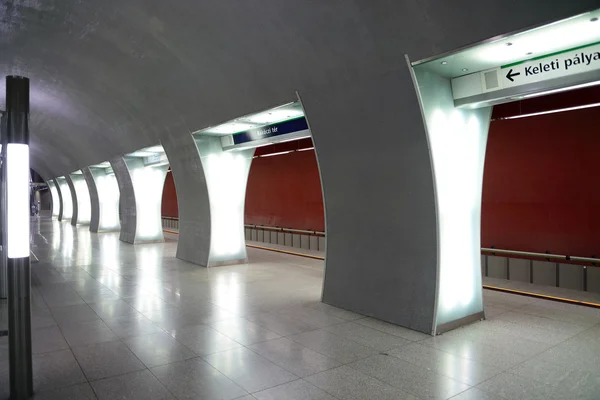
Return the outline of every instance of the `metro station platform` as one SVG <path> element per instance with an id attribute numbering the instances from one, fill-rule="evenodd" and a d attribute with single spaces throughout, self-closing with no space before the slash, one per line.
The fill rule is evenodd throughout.
<path id="1" fill-rule="evenodd" d="M 91 234 L 86 227 L 79 227 L 42 217 L 32 224 L 33 250 L 41 262 L 32 264 L 32 307 L 34 386 L 37 399 L 322 399 L 457 399 L 597 399 L 600 392 L 600 310 L 498 292 L 484 291 L 487 320 L 451 331 L 436 338 L 320 303 L 324 263 L 319 260 L 249 248 L 249 264 L 206 269 L 175 259 L 176 239 L 168 237 L 165 244 L 130 245 L 119 241 L 118 233 Z M 0 336 L 0 399 L 8 399 L 8 339 Z"/>

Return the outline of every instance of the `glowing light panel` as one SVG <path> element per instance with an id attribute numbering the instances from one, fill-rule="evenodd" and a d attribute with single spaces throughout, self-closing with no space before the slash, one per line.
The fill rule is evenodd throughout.
<path id="1" fill-rule="evenodd" d="M 30 253 L 29 240 L 30 221 L 29 220 L 29 207 L 30 203 L 29 192 L 29 146 L 25 144 L 8 143 L 7 148 L 7 172 L 7 190 L 7 252 L 8 258 L 18 258 L 29 257 Z"/>
<path id="2" fill-rule="evenodd" d="M 77 224 L 89 224 L 91 217 L 91 204 L 88 186 L 80 171 L 76 171 L 79 173 L 72 173 L 70 176 L 74 186 L 76 194 L 77 204 Z"/>
<path id="3" fill-rule="evenodd" d="M 208 190 L 211 216 L 211 237 L 209 263 L 214 263 L 247 259 L 244 232 L 244 208 L 247 178 L 254 150 L 247 150 L 236 152 L 224 152 L 220 149 L 220 145 L 210 146 L 212 140 L 219 140 L 211 138 L 196 138 L 196 142 L 200 153 Z"/>
<path id="4" fill-rule="evenodd" d="M 99 207 L 99 221 L 98 230 L 118 230 L 120 226 L 119 215 L 119 205 L 120 193 L 117 181 L 114 174 L 106 174 L 106 170 L 102 169 L 90 168 L 91 173 L 97 188 Z"/>
<path id="5" fill-rule="evenodd" d="M 60 207 L 60 202 L 57 189 L 53 181 L 48 181 L 47 184 L 50 190 L 52 201 L 52 216 L 54 217 L 59 215 Z"/>
<path id="6" fill-rule="evenodd" d="M 483 311 L 481 282 L 480 231 L 481 197 L 485 150 L 491 112 L 491 108 L 483 108 L 475 110 L 455 109 L 449 80 L 430 73 L 422 72 L 415 68 L 427 130 L 434 172 L 438 221 L 438 284 L 436 326 L 444 324 L 477 314 Z"/>
<path id="7" fill-rule="evenodd" d="M 61 192 L 62 200 L 62 218 L 63 220 L 72 218 L 73 208 L 71 193 L 70 189 L 64 177 L 57 177 L 56 180 L 59 186 Z"/>

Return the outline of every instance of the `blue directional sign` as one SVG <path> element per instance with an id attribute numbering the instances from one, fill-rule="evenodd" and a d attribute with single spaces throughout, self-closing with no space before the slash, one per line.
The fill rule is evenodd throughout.
<path id="1" fill-rule="evenodd" d="M 233 135 L 234 144 L 236 145 L 250 142 L 258 140 L 292 133 L 305 130 L 308 130 L 308 125 L 305 117 L 301 117 L 299 118 L 277 123 L 246 131 L 238 133 Z"/>

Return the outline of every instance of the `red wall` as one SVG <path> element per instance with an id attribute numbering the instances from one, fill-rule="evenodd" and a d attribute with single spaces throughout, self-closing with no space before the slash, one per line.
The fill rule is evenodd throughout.
<path id="1" fill-rule="evenodd" d="M 314 150 L 308 150 L 269 157 L 255 158 L 252 163 L 248 180 L 245 209 L 245 223 L 249 224 L 311 230 L 324 231 L 324 215 L 320 179 Z"/>
<path id="2" fill-rule="evenodd" d="M 163 190 L 162 203 L 162 216 L 173 217 L 178 218 L 178 205 L 175 185 L 173 179 L 172 172 L 169 170 L 166 177 Z"/>
<path id="3" fill-rule="evenodd" d="M 496 121 L 491 123 L 484 170 L 482 216 L 482 246 L 506 249 L 554 253 L 583 256 L 600 255 L 600 133 L 598 127 L 599 107 L 525 118 Z"/>

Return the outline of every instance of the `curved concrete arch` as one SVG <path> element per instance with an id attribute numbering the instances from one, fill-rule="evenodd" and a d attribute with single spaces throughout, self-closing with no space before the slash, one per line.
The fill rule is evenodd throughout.
<path id="1" fill-rule="evenodd" d="M 48 187 L 50 191 L 51 197 L 51 216 L 59 218 L 58 217 L 60 213 L 60 202 L 59 197 L 58 190 L 55 183 L 53 179 L 51 179 L 46 181 Z"/>
<path id="2" fill-rule="evenodd" d="M 59 195 L 61 202 L 61 210 L 59 218 L 59 221 L 71 220 L 73 216 L 74 208 L 73 199 L 74 195 L 73 194 L 68 180 L 66 176 L 56 177 L 55 181 L 59 190 Z"/>
<path id="3" fill-rule="evenodd" d="M 58 210 L 57 219 L 62 222 L 63 208 L 63 204 L 62 193 L 60 187 L 56 178 L 51 181 L 53 181 L 56 188 L 57 193 L 59 201 L 58 204 Z"/>
<path id="4" fill-rule="evenodd" d="M 432 332 L 437 276 L 436 266 L 438 249 L 434 184 L 425 128 L 417 94 L 404 55 L 419 60 L 497 36 L 575 15 L 598 7 L 597 0 L 561 1 L 521 0 L 516 11 L 501 0 L 433 0 L 425 2 L 382 1 L 290 2 L 224 1 L 209 3 L 189 0 L 174 6 L 166 1 L 132 5 L 115 0 L 100 3 L 54 0 L 34 5 L 20 2 L 3 21 L 3 60 L 0 71 L 30 76 L 32 82 L 32 130 L 48 133 L 31 137 L 32 167 L 47 176 L 55 176 L 163 141 L 163 134 L 176 137 L 284 102 L 296 90 L 300 93 L 314 137 L 319 162 L 327 216 L 327 263 L 323 298 L 326 302 L 425 332 Z M 65 62 L 64 49 L 75 57 Z M 48 23 L 47 14 L 57 17 Z"/>
<path id="5" fill-rule="evenodd" d="M 91 167 L 81 169 L 89 190 L 91 206 L 90 231 L 95 233 L 116 231 L 120 231 L 119 210 L 119 189 L 114 174 L 107 172 L 106 168 Z"/>
<path id="6" fill-rule="evenodd" d="M 120 240 L 133 244 L 164 242 L 162 229 L 160 208 L 165 177 L 167 173 L 168 165 L 150 166 L 145 166 L 143 161 L 138 157 L 116 157 L 110 160 L 111 165 L 115 174 L 118 183 L 121 199 L 122 220 L 121 227 Z"/>
<path id="7" fill-rule="evenodd" d="M 203 266 L 209 265 L 211 224 L 210 213 L 210 204 L 208 198 L 208 191 L 204 171 L 192 134 L 180 136 L 165 136 L 162 140 L 162 144 L 170 164 L 176 188 L 179 216 L 179 236 L 176 257 Z"/>
<path id="8" fill-rule="evenodd" d="M 70 174 L 66 174 L 65 177 L 71 196 L 72 202 L 72 210 L 71 225 L 76 226 L 77 224 L 78 213 L 78 209 L 77 192 L 76 191 L 72 180 Z"/>
<path id="9" fill-rule="evenodd" d="M 123 157 L 115 157 L 109 160 L 115 174 L 118 184 L 120 193 L 121 213 L 121 221 L 120 240 L 134 245 L 135 241 L 136 227 L 137 223 L 136 202 L 132 179 L 124 159 Z"/>
<path id="10" fill-rule="evenodd" d="M 88 186 L 91 206 L 90 231 L 97 233 L 98 231 L 100 216 L 100 210 L 99 197 L 97 187 L 91 171 L 89 167 L 85 167 L 87 168 L 82 168 L 82 172 L 85 180 Z"/>

